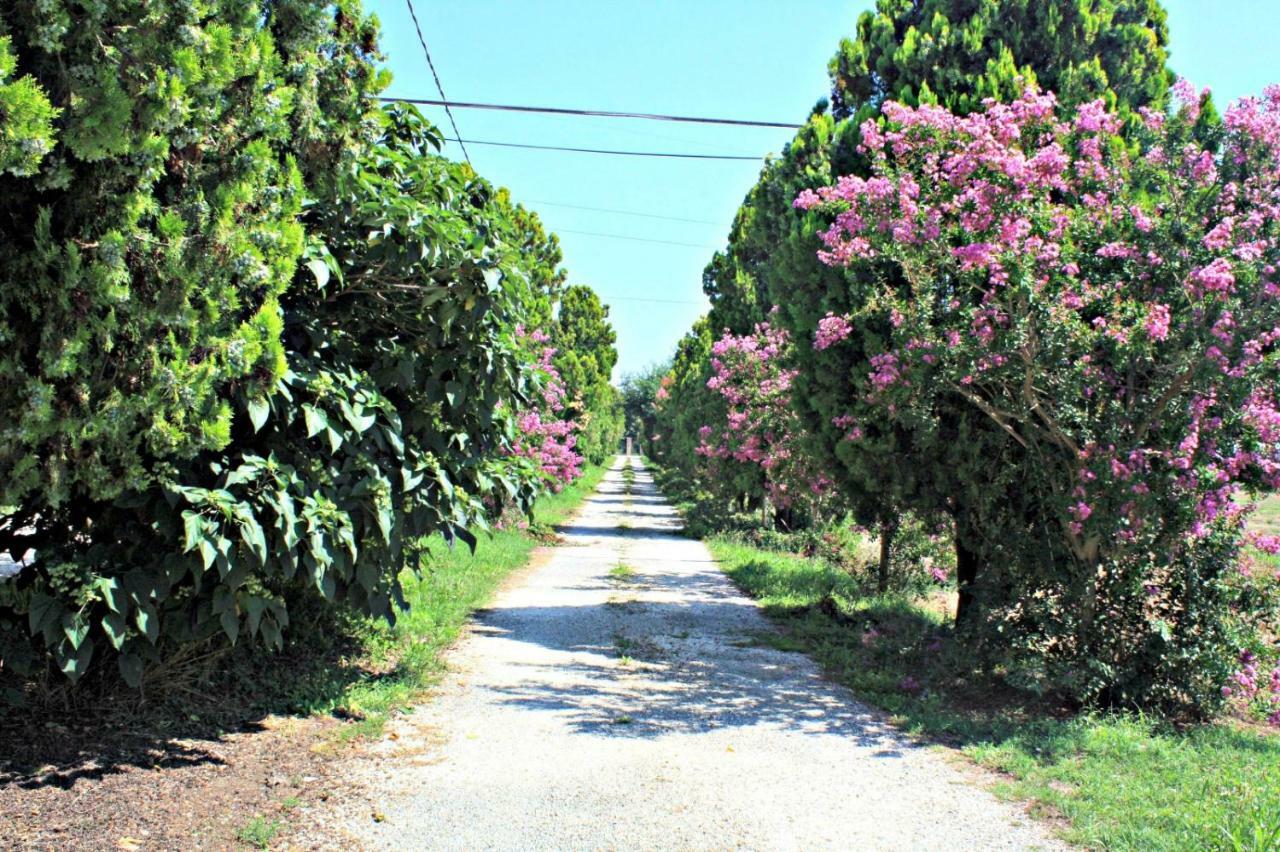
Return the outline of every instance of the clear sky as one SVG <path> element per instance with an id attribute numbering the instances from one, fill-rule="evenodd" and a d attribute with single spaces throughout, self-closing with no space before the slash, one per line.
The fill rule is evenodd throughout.
<path id="1" fill-rule="evenodd" d="M 827 88 L 826 64 L 841 37 L 852 32 L 858 14 L 874 0 L 523 0 L 415 0 L 418 16 L 449 100 L 800 122 Z M 571 282 L 590 284 L 610 306 L 621 352 L 615 379 L 669 356 L 678 340 L 707 306 L 701 291 L 701 270 L 726 237 L 733 214 L 758 173 L 759 163 L 747 161 L 680 161 L 470 146 L 471 160 L 483 177 L 510 188 L 516 200 L 536 210 L 546 226 L 560 237 Z M 1168 0 L 1173 67 L 1178 73 L 1213 89 L 1219 106 L 1280 79 L 1280 0 Z M 793 134 L 786 130 L 454 110 L 463 138 L 564 146 L 765 156 L 780 149 Z M 390 96 L 438 97 L 403 0 L 365 0 L 383 24 L 383 49 L 394 76 Z M 451 135 L 443 110 L 426 106 L 423 111 Z M 644 216 L 584 210 L 581 206 L 626 211 Z M 459 146 L 450 144 L 445 154 L 460 158 Z"/>

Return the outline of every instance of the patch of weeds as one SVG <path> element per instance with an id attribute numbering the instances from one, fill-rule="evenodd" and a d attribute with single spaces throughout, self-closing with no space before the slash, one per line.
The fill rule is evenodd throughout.
<path id="1" fill-rule="evenodd" d="M 619 562 L 609 570 L 608 574 L 611 579 L 618 582 L 629 582 L 635 579 L 637 572 L 633 567 L 623 562 Z"/>
<path id="2" fill-rule="evenodd" d="M 296 796 L 288 796 L 280 801 L 280 805 L 281 809 L 287 812 L 300 808 L 303 802 L 301 798 Z"/>
<path id="3" fill-rule="evenodd" d="M 628 715 L 621 715 L 613 719 L 613 724 L 620 725 L 628 725 L 633 724 L 634 720 Z"/>
<path id="4" fill-rule="evenodd" d="M 634 664 L 634 660 L 629 656 L 624 654 L 619 657 L 618 661 L 618 665 L 624 667 L 628 667 Z"/>
<path id="5" fill-rule="evenodd" d="M 239 828 L 236 833 L 236 839 L 242 843 L 260 849 L 267 849 L 272 841 L 284 826 L 283 822 L 279 820 L 268 820 L 262 815 L 257 815 L 248 822 Z"/>
<path id="6" fill-rule="evenodd" d="M 803 642 L 782 632 L 764 630 L 766 631 L 753 631 L 743 635 L 730 643 L 734 647 L 748 648 L 746 647 L 767 648 L 787 652 L 806 652 L 806 647 Z"/>

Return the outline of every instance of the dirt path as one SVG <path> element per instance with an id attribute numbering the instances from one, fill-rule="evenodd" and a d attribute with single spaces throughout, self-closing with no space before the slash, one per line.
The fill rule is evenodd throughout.
<path id="1" fill-rule="evenodd" d="M 909 743 L 843 689 L 824 680 L 809 658 L 761 646 L 754 638 L 771 629 L 759 610 L 718 571 L 703 543 L 676 536 L 678 518 L 641 469 L 628 496 L 619 462 L 565 533 L 565 543 L 478 616 L 472 634 L 451 657 L 454 670 L 434 700 L 394 726 L 387 738 L 350 763 L 351 795 L 310 812 L 310 824 L 296 840 L 308 846 L 401 849 L 981 849 L 1056 848 L 1042 828 L 967 780 L 938 753 Z"/>

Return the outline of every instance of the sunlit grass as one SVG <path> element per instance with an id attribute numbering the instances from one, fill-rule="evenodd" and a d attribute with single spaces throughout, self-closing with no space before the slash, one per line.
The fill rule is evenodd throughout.
<path id="1" fill-rule="evenodd" d="M 1280 738 L 1222 723 L 1179 730 L 1159 720 L 1131 715 L 1074 715 L 1023 700 L 974 674 L 965 653 L 951 642 L 939 612 L 897 597 L 861 597 L 851 577 L 821 562 L 712 539 L 710 547 L 728 575 L 785 628 L 780 636 L 758 638 L 783 648 L 808 653 L 860 697 L 889 711 L 905 730 L 956 746 L 977 763 L 1008 775 L 997 791 L 1004 796 L 1041 803 L 1069 819 L 1066 839 L 1090 848 L 1133 850 L 1280 849 Z"/>

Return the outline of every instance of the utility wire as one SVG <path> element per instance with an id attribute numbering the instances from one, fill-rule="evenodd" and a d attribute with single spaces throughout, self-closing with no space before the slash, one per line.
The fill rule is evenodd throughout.
<path id="1" fill-rule="evenodd" d="M 712 160 L 761 161 L 762 156 L 704 154 L 669 152 L 636 151 L 612 149 L 601 149 L 516 143 L 469 139 L 465 140 L 458 137 L 445 137 L 446 141 L 471 144 L 512 148 L 556 151 L 578 153 L 665 158 Z"/>
<path id="2" fill-rule="evenodd" d="M 447 115 L 456 136 L 462 137 L 449 105 L 438 74 L 433 62 L 413 5 L 413 0 L 405 0 L 428 65 L 441 98 L 440 105 L 444 106 Z M 459 138 L 458 141 L 467 164 L 471 165 L 469 155 L 461 139 Z"/>
<path id="3" fill-rule="evenodd" d="M 717 250 L 716 247 L 708 245 L 658 239 L 635 237 L 627 235 L 575 230 L 557 228 L 553 233 L 567 233 L 617 239 L 641 242 L 693 247 L 702 249 Z"/>
<path id="4" fill-rule="evenodd" d="M 554 207 L 614 214 L 678 222 L 702 224 L 718 226 L 724 226 L 724 223 L 717 221 L 678 217 L 608 208 L 603 208 L 588 206 L 548 202 L 529 199 L 526 203 Z"/>
<path id="5" fill-rule="evenodd" d="M 655 114 L 647 113 L 530 106 L 449 101 L 442 93 L 441 99 L 423 99 L 382 97 L 382 101 L 403 101 L 421 105 L 442 106 L 446 108 L 473 109 L 595 117 L 619 118 L 750 127 L 797 129 L 802 126 L 794 123 Z"/>

